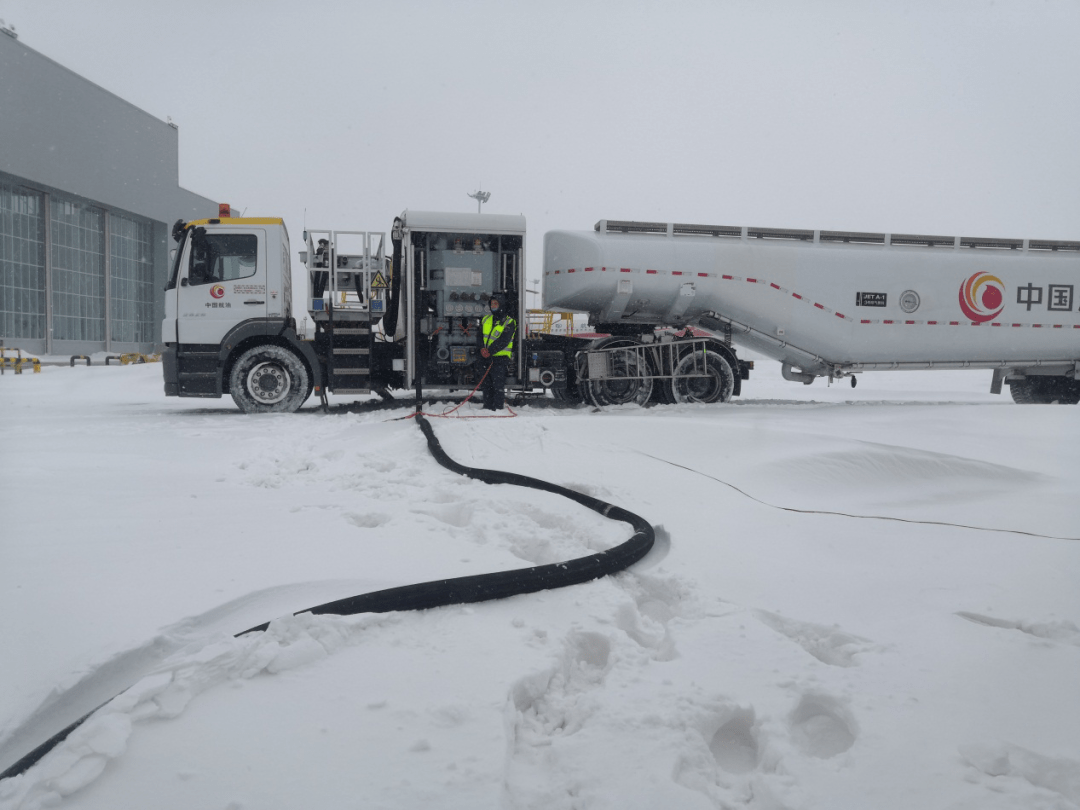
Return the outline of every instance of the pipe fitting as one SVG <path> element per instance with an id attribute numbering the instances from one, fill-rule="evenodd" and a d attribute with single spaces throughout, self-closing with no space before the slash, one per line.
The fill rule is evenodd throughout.
<path id="1" fill-rule="evenodd" d="M 781 373 L 784 379 L 793 382 L 802 382 L 805 386 L 813 383 L 815 379 L 815 375 L 805 372 L 796 372 L 790 363 L 782 363 Z"/>

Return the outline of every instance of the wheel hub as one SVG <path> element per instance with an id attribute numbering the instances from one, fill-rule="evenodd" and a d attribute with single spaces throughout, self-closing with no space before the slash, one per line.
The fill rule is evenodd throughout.
<path id="1" fill-rule="evenodd" d="M 291 383 L 288 373 L 279 365 L 269 362 L 263 362 L 253 367 L 247 377 L 247 388 L 253 398 L 261 404 L 272 405 L 282 401 L 288 394 Z"/>

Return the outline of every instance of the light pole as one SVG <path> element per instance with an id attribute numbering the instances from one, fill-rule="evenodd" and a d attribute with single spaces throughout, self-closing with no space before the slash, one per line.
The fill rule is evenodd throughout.
<path id="1" fill-rule="evenodd" d="M 481 213 L 481 206 L 489 200 L 491 193 L 478 190 L 477 192 L 466 195 L 477 200 L 478 204 L 478 214 Z"/>

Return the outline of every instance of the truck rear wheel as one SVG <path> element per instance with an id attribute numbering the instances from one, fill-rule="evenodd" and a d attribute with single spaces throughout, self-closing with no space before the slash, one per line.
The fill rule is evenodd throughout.
<path id="1" fill-rule="evenodd" d="M 273 345 L 259 345 L 244 351 L 233 365 L 230 377 L 230 392 L 237 406 L 243 413 L 291 413 L 299 409 L 311 391 L 311 384 L 306 366 L 294 353 L 282 347 Z"/>
<path id="2" fill-rule="evenodd" d="M 670 384 L 670 396 L 677 403 L 704 403 L 727 402 L 733 394 L 735 378 L 730 364 L 719 352 L 705 351 L 696 351 L 685 354 L 677 364 Z"/>

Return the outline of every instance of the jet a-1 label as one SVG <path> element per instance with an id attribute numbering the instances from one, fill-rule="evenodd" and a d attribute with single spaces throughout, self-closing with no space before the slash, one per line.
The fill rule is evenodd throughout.
<path id="1" fill-rule="evenodd" d="M 885 307 L 887 304 L 887 294 L 878 292 L 857 292 L 856 297 L 856 306 L 879 307 Z"/>

